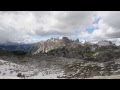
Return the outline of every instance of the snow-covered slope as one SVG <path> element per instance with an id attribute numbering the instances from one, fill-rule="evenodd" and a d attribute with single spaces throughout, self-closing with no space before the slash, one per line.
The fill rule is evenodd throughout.
<path id="1" fill-rule="evenodd" d="M 17 77 L 17 72 L 20 70 L 17 70 L 19 66 L 19 65 L 12 63 L 10 63 L 6 61 L 0 60 L 0 77 L 1 79 L 4 78 L 2 79 L 6 78 L 7 79 L 8 78 L 13 79 L 11 78 L 18 79 L 20 77 Z"/>
<path id="2" fill-rule="evenodd" d="M 2 60 L 0 60 L 0 79 L 24 79 L 22 78 L 27 79 L 57 79 L 57 76 L 61 75 L 60 74 L 60 72 L 53 72 L 55 71 L 48 68 L 44 69 L 45 70 L 40 70 L 40 69 L 33 67 L 35 66 L 30 66 L 20 65 L 10 62 Z M 26 76 L 24 77 L 18 77 L 18 73 L 22 73 L 21 74 Z"/>

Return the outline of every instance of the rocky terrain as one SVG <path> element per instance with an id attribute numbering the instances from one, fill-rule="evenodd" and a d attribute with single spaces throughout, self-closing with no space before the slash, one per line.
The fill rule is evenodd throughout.
<path id="1" fill-rule="evenodd" d="M 27 64 L 28 65 L 22 64 L 17 64 L 15 63 L 2 60 L 0 60 L 0 79 L 57 79 L 57 76 L 63 73 L 58 70 L 56 71 L 52 68 L 46 68 L 48 67 L 44 68 L 35 67 L 33 64 L 32 66 Z"/>
<path id="2" fill-rule="evenodd" d="M 8 46 L 6 47 L 8 48 L 1 46 L 0 55 L 0 78 L 7 79 L 5 78 L 16 79 L 92 79 L 99 78 L 104 79 L 110 78 L 120 78 L 120 46 L 117 46 L 113 43 L 109 41 L 99 41 L 99 42 L 95 44 L 88 42 L 82 43 L 78 41 L 80 40 L 71 40 L 66 37 L 61 38 L 63 39 L 53 38 L 46 41 L 37 43 L 30 46 L 32 48 L 29 48 L 27 52 L 19 50 L 8 50 L 12 48 Z M 24 49 L 26 46 L 22 47 L 20 47 Z"/>
<path id="3" fill-rule="evenodd" d="M 60 78 L 64 77 L 62 78 L 75 79 L 81 78 L 83 79 L 87 78 L 91 78 L 95 76 L 104 76 L 119 75 L 120 73 L 120 64 L 116 64 L 115 62 L 98 63 L 94 62 L 88 62 L 84 61 L 82 62 L 78 62 L 78 63 L 76 62 L 72 64 L 68 65 L 65 66 L 64 76 L 60 77 Z"/>
<path id="4" fill-rule="evenodd" d="M 76 40 L 70 40 L 69 38 L 65 37 L 61 38 L 63 39 L 56 38 L 52 38 L 42 42 L 40 42 L 36 44 L 30 49 L 30 53 L 33 55 L 40 53 L 46 53 L 54 49 L 60 48 L 64 46 L 73 45 L 81 44 L 80 43 L 78 39 Z"/>
<path id="5" fill-rule="evenodd" d="M 13 60 L 12 62 L 10 61 L 0 60 L 0 79 L 115 79 L 115 78 L 119 79 L 120 77 L 120 63 L 118 63 L 120 60 L 119 60 L 115 62 L 113 61 L 102 63 L 87 61 L 75 59 L 69 59 L 61 57 L 57 58 L 52 57 L 52 58 L 47 59 L 42 61 L 36 61 L 32 62 L 32 64 L 27 62 L 25 63 L 22 62 L 16 63 L 15 64 Z M 50 60 L 52 61 L 49 61 Z"/>

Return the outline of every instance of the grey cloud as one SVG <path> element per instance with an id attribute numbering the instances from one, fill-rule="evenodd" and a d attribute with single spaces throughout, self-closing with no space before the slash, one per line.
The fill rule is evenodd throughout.
<path id="1" fill-rule="evenodd" d="M 79 29 L 79 33 L 87 27 L 92 21 L 92 19 L 94 12 L 90 11 L 91 12 L 84 11 L 86 12 L 80 11 L 46 11 L 1 11 L 0 14 L 0 42 L 7 41 L 7 40 L 14 41 L 20 41 L 31 38 L 32 36 L 37 35 L 43 36 L 52 35 L 67 35 L 69 36 L 73 34 L 75 30 L 75 29 Z"/>
<path id="2" fill-rule="evenodd" d="M 76 31 L 77 31 L 76 35 L 76 39 L 78 37 L 82 37 L 87 38 L 92 41 L 93 40 L 97 40 L 115 38 L 120 38 L 120 27 L 119 22 L 120 24 L 120 17 L 119 19 L 120 13 L 119 11 L 100 12 L 90 11 L 1 11 L 0 14 L 0 42 L 11 41 L 27 41 L 27 39 L 32 39 L 33 36 L 35 35 L 44 36 L 55 35 L 68 36 L 72 37 L 74 36 Z M 99 21 L 104 20 L 100 23 L 98 23 L 99 29 L 94 31 L 92 34 L 88 34 L 88 33 L 86 30 L 87 27 L 93 22 L 93 18 L 95 14 L 99 15 L 102 19 Z M 33 40 L 29 40 L 31 41 Z"/>
<path id="3" fill-rule="evenodd" d="M 117 32 L 105 35 L 109 38 L 120 38 L 120 31 Z"/>
<path id="4" fill-rule="evenodd" d="M 103 23 L 99 28 L 105 29 L 103 31 L 103 33 L 107 36 L 105 37 L 112 38 L 120 38 L 120 16 L 119 18 L 120 14 L 120 11 L 111 11 L 107 12 L 102 12 L 103 14 L 102 18 L 103 22 Z M 107 29 L 106 27 L 107 25 Z"/>

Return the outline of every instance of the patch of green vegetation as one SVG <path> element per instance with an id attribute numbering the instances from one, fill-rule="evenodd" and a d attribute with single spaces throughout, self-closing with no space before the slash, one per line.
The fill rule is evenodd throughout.
<path id="1" fill-rule="evenodd" d="M 4 55 L 14 55 L 19 56 L 23 56 L 27 54 L 27 52 L 19 51 L 10 51 L 4 50 L 0 50 L 0 54 L 1 56 Z"/>
<path id="2" fill-rule="evenodd" d="M 13 55 L 13 53 L 9 51 L 4 50 L 0 50 L 0 56 L 5 55 Z"/>

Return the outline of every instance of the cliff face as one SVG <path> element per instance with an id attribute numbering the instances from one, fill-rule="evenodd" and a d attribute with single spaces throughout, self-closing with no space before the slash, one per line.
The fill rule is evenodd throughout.
<path id="1" fill-rule="evenodd" d="M 31 50 L 33 55 L 41 52 L 43 53 L 47 53 L 49 51 L 53 49 L 59 48 L 67 45 L 75 43 L 74 44 L 80 43 L 79 42 L 79 40 L 74 40 L 76 41 L 71 40 L 66 37 L 61 38 L 63 39 L 56 38 L 52 38 L 47 40 L 47 41 L 39 43 L 40 44 L 35 45 L 32 49 L 33 50 Z"/>

